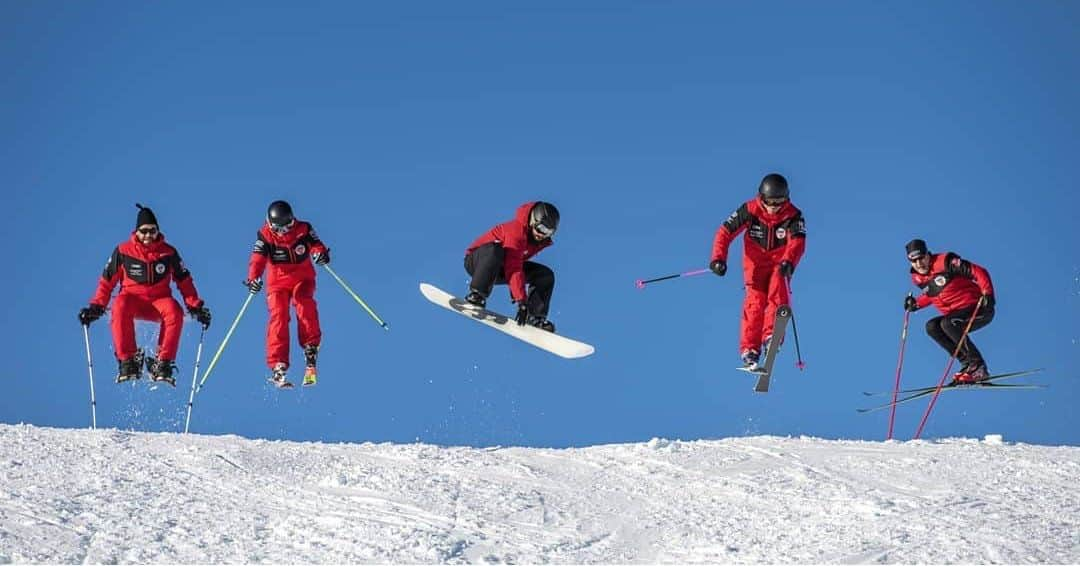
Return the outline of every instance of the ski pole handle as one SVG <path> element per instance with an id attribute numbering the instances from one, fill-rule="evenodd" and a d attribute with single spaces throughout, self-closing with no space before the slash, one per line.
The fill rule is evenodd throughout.
<path id="1" fill-rule="evenodd" d="M 638 289 L 644 289 L 647 284 L 682 277 L 687 277 L 694 276 L 709 272 L 709 269 L 698 269 L 682 273 L 678 273 L 660 277 L 645 280 L 641 279 L 636 280 L 635 285 Z"/>

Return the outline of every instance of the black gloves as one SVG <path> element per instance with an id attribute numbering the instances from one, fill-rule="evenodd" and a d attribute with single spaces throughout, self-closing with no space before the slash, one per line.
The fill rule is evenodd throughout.
<path id="1" fill-rule="evenodd" d="M 727 270 L 727 266 L 725 261 L 720 259 L 715 259 L 710 263 L 709 267 L 712 272 L 718 276 L 724 276 Z"/>
<path id="2" fill-rule="evenodd" d="M 783 260 L 779 265 L 779 272 L 782 276 L 786 278 L 790 278 L 793 274 L 794 270 L 794 266 L 791 262 L 787 260 Z"/>
<path id="3" fill-rule="evenodd" d="M 916 299 L 911 295 L 905 296 L 904 305 L 904 309 L 909 312 L 914 312 L 918 310 L 918 305 Z"/>
<path id="4" fill-rule="evenodd" d="M 90 304 L 89 306 L 84 308 L 79 311 L 78 316 L 80 323 L 87 326 L 101 317 L 105 312 L 105 308 L 96 304 Z"/>
<path id="5" fill-rule="evenodd" d="M 517 312 L 515 317 L 515 321 L 518 326 L 524 326 L 528 319 L 529 313 L 528 308 L 525 301 L 523 301 L 518 303 Z"/>
<path id="6" fill-rule="evenodd" d="M 980 301 L 981 307 L 993 309 L 996 303 L 995 297 L 992 295 L 985 295 L 985 294 L 981 296 Z"/>
<path id="7" fill-rule="evenodd" d="M 201 305 L 198 307 L 194 307 L 188 308 L 189 314 L 193 317 L 206 329 L 209 327 L 211 320 L 211 314 L 209 309 L 205 305 Z"/>
<path id="8" fill-rule="evenodd" d="M 263 282 L 261 278 L 257 278 L 250 280 L 245 280 L 243 283 L 249 290 L 252 294 L 258 293 L 263 287 Z"/>
<path id="9" fill-rule="evenodd" d="M 330 258 L 329 249 L 322 252 L 314 252 L 311 257 L 316 265 L 325 265 L 330 263 Z"/>

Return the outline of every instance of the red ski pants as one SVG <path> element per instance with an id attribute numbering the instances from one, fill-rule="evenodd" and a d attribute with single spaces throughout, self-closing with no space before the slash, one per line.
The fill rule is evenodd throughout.
<path id="1" fill-rule="evenodd" d="M 789 300 L 786 284 L 775 265 L 756 265 L 744 271 L 746 295 L 744 300 L 740 332 L 740 353 L 748 349 L 762 352 L 763 340 L 772 335 L 777 307 L 788 304 Z"/>
<path id="2" fill-rule="evenodd" d="M 157 359 L 175 361 L 183 325 L 184 312 L 179 303 L 171 296 L 150 300 L 138 296 L 120 293 L 113 301 L 111 323 L 115 354 L 119 360 L 131 359 L 137 352 L 134 323 L 135 319 L 161 323 L 158 338 Z"/>
<path id="3" fill-rule="evenodd" d="M 267 332 L 267 365 L 272 368 L 278 363 L 289 365 L 289 345 L 290 301 L 295 309 L 298 321 L 298 333 L 299 343 L 302 347 L 310 345 L 318 346 L 321 342 L 321 332 L 318 316 L 317 305 L 314 299 L 315 279 L 305 279 L 280 288 L 267 288 L 267 301 L 269 309 L 269 320 Z"/>

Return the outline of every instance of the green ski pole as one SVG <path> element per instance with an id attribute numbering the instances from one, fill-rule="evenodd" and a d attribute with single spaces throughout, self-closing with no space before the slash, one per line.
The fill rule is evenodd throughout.
<path id="1" fill-rule="evenodd" d="M 212 358 L 205 371 L 202 378 L 199 383 L 195 393 L 198 393 L 214 368 L 237 325 L 247 308 L 255 294 L 249 292 L 248 296 L 245 300 L 240 310 L 228 330 L 221 344 Z"/>
<path id="2" fill-rule="evenodd" d="M 337 281 L 352 298 L 362 306 L 373 319 L 385 330 L 389 330 L 388 324 L 379 317 L 336 273 L 328 264 L 323 264 L 323 266 Z"/>

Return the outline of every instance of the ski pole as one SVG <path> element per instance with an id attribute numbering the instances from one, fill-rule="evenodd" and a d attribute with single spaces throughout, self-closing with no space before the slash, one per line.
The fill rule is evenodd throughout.
<path id="1" fill-rule="evenodd" d="M 801 350 L 798 335 L 796 321 L 791 299 L 792 294 L 790 284 L 790 278 L 785 277 L 784 280 L 789 297 L 788 302 L 791 309 L 791 321 L 796 350 L 797 358 L 796 366 L 801 371 L 805 369 L 805 364 L 801 356 Z"/>
<path id="2" fill-rule="evenodd" d="M 902 366 L 904 357 L 907 335 L 911 312 L 905 309 L 905 314 L 903 319 L 903 323 L 900 342 L 899 355 L 896 372 L 891 411 L 886 441 L 893 438 L 894 423 L 896 408 L 896 403 L 900 387 Z M 912 297 L 911 292 L 907 296 Z"/>
<path id="3" fill-rule="evenodd" d="M 976 305 L 960 339 L 950 358 L 945 370 L 937 386 L 915 434 L 914 439 L 919 438 L 938 397 L 951 368 L 956 359 L 977 316 L 983 301 L 979 301 Z"/>
<path id="4" fill-rule="evenodd" d="M 249 292 L 239 312 L 233 321 L 226 334 L 221 344 L 212 358 L 195 392 L 198 393 L 201 389 L 211 373 L 224 349 L 237 325 L 255 294 Z"/>
<path id="5" fill-rule="evenodd" d="M 678 273 L 660 277 L 645 280 L 639 279 L 635 281 L 635 284 L 638 289 L 644 289 L 646 284 L 672 279 L 682 277 L 687 277 L 694 276 L 709 272 L 709 269 L 698 269 L 682 273 Z"/>
<path id="6" fill-rule="evenodd" d="M 185 423 L 184 434 L 188 433 L 192 409 L 193 407 L 193 400 L 196 390 L 196 381 L 198 374 L 206 328 L 205 326 L 201 329 L 197 350 L 194 367 L 193 379 L 187 407 L 187 414 Z"/>
<path id="7" fill-rule="evenodd" d="M 323 266 L 337 281 L 350 296 L 364 308 L 371 317 L 385 330 L 389 330 L 388 324 L 379 317 L 345 282 L 342 278 L 338 276 L 334 270 L 327 264 L 323 264 Z"/>
<path id="8" fill-rule="evenodd" d="M 90 389 L 90 401 L 92 417 L 92 429 L 96 429 L 96 401 L 94 388 L 93 369 L 88 330 L 89 326 L 88 324 L 83 324 L 84 334 L 88 364 L 89 381 Z"/>

